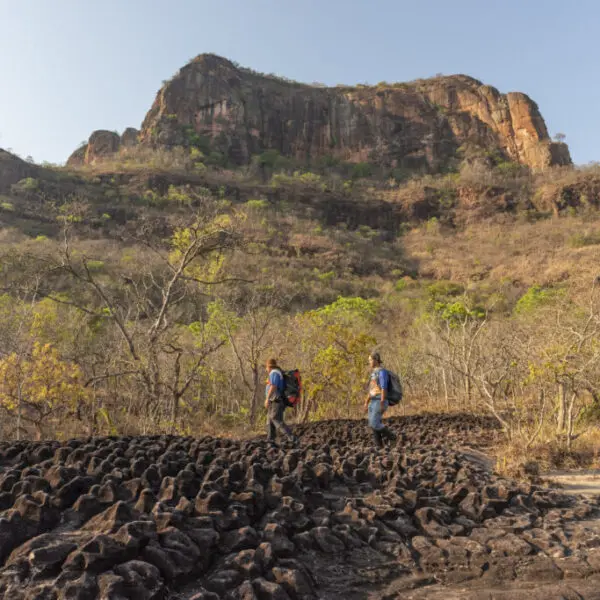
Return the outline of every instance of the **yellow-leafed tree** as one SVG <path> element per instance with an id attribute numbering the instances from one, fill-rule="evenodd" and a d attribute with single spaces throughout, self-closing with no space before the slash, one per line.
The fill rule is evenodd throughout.
<path id="1" fill-rule="evenodd" d="M 23 422 L 34 425 L 38 440 L 43 437 L 45 427 L 53 417 L 62 416 L 75 410 L 79 404 L 87 401 L 90 396 L 89 390 L 84 387 L 82 370 L 76 364 L 63 360 L 56 349 L 52 345 L 35 342 L 29 355 L 11 353 L 0 361 L 0 406 L 17 417 L 17 435 L 19 437 Z"/>
<path id="2" fill-rule="evenodd" d="M 335 302 L 321 308 L 297 316 L 298 330 L 302 335 L 302 345 L 306 367 L 304 380 L 305 388 L 304 417 L 311 411 L 313 418 L 333 418 L 338 415 L 341 407 L 346 415 L 350 415 L 353 409 L 359 408 L 364 400 L 369 373 L 367 358 L 376 341 L 372 331 L 378 308 L 378 301 L 359 298 L 340 297 Z"/>

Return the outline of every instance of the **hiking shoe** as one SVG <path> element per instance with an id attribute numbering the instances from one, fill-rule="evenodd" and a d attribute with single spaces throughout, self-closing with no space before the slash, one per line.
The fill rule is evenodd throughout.
<path id="1" fill-rule="evenodd" d="M 281 444 L 287 448 L 297 448 L 298 446 L 299 441 L 297 437 L 295 436 L 290 436 Z"/>
<path id="2" fill-rule="evenodd" d="M 391 444 L 397 440 L 397 436 L 396 435 L 393 431 L 386 427 L 380 431 L 381 436 Z"/>
<path id="3" fill-rule="evenodd" d="M 373 430 L 372 436 L 375 445 L 378 449 L 382 449 L 384 446 L 381 431 Z"/>

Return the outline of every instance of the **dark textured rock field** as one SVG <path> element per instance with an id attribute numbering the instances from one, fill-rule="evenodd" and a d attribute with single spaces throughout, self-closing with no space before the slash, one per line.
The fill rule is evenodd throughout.
<path id="1" fill-rule="evenodd" d="M 499 434 L 490 420 L 465 415 L 408 417 L 389 420 L 398 440 L 383 451 L 374 451 L 365 423 L 352 421 L 322 422 L 295 428 L 301 439 L 300 448 L 270 448 L 264 440 L 239 441 L 161 436 L 81 439 L 64 442 L 0 443 L 0 597 L 10 599 L 199 599 L 280 600 L 396 598 L 517 599 L 600 598 L 600 505 L 595 501 L 493 476 L 467 449 L 489 446 Z"/>

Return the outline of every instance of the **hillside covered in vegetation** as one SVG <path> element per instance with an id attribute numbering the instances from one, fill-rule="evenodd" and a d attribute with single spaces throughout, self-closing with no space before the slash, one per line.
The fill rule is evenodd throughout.
<path id="1" fill-rule="evenodd" d="M 386 365 L 404 375 L 407 411 L 464 411 L 492 414 L 501 425 L 512 447 L 536 450 L 541 459 L 559 462 L 576 450 L 591 461 L 594 442 L 589 431 L 598 414 L 600 300 L 598 287 L 600 172 L 595 168 L 556 167 L 540 173 L 493 155 L 463 161 L 452 173 L 411 176 L 400 181 L 335 163 L 309 170 L 270 150 L 249 165 L 234 169 L 214 165 L 196 148 L 157 149 L 138 146 L 102 161 L 77 167 L 37 166 L 3 152 L 0 163 L 0 221 L 2 225 L 0 404 L 4 437 L 68 437 L 79 433 L 102 434 L 232 432 L 263 427 L 264 359 L 273 355 L 304 373 L 305 399 L 295 418 L 305 421 L 360 413 L 369 350 L 379 346 Z"/>

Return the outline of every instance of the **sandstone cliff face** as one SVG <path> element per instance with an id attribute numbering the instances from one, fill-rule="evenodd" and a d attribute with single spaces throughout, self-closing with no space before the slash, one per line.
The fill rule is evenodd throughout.
<path id="1" fill-rule="evenodd" d="M 73 152 L 67 161 L 67 165 L 74 166 L 85 164 L 92 164 L 99 160 L 112 156 L 123 148 L 129 148 L 136 145 L 138 142 L 139 131 L 134 128 L 127 128 L 121 136 L 116 132 L 104 130 L 97 130 L 92 133 L 87 143 Z"/>
<path id="2" fill-rule="evenodd" d="M 468 150 L 492 151 L 537 170 L 552 166 L 572 163 L 567 146 L 551 142 L 543 119 L 535 103 L 525 95 L 519 93 L 501 94 L 495 89 L 467 76 L 460 75 L 389 85 L 325 88 L 305 85 L 254 73 L 215 55 L 201 55 L 186 66 L 160 90 L 143 123 L 139 138 L 141 143 L 159 147 L 198 145 L 225 154 L 234 164 L 248 163 L 253 155 L 273 148 L 283 155 L 310 162 L 324 156 L 332 156 L 349 162 L 374 162 L 386 166 L 437 172 Z M 98 156 L 98 151 L 86 152 L 84 162 Z"/>

